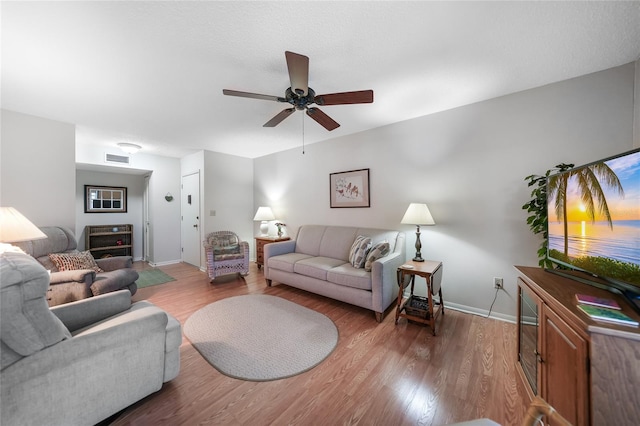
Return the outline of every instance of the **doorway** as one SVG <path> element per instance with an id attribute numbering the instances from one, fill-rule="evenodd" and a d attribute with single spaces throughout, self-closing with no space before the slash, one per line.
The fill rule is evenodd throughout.
<path id="1" fill-rule="evenodd" d="M 201 236 L 200 215 L 200 173 L 196 172 L 182 177 L 181 194 L 181 208 L 182 212 L 181 219 L 181 233 L 182 261 L 201 268 L 201 241 L 203 237 Z"/>

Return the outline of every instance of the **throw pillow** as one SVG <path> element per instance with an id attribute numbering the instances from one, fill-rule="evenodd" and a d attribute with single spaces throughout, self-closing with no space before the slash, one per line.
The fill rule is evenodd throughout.
<path id="1" fill-rule="evenodd" d="M 55 265 L 59 271 L 79 270 L 84 269 L 90 269 L 96 272 L 105 272 L 96 264 L 95 260 L 89 251 L 82 251 L 84 252 L 64 253 L 53 253 L 49 254 L 49 257 Z"/>
<path id="2" fill-rule="evenodd" d="M 363 236 L 357 236 L 350 250 L 349 259 L 350 264 L 355 268 L 363 268 L 365 263 L 366 258 L 366 254 L 371 244 L 371 238 Z"/>
<path id="3" fill-rule="evenodd" d="M 364 268 L 367 271 L 371 271 L 373 263 L 377 260 L 384 257 L 389 254 L 390 250 L 390 246 L 388 242 L 381 242 L 372 247 L 368 253 L 366 257 Z"/>

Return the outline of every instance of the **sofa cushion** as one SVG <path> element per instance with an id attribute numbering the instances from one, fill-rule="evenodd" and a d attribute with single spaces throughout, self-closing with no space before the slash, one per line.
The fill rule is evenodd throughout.
<path id="1" fill-rule="evenodd" d="M 59 271 L 82 270 L 91 269 L 97 272 L 104 272 L 96 263 L 95 260 L 89 251 L 82 251 L 84 252 L 68 253 L 51 253 L 48 255 L 55 265 L 58 270 Z"/>
<path id="2" fill-rule="evenodd" d="M 234 244 L 236 245 L 222 246 L 214 246 L 213 251 L 214 255 L 216 259 L 220 259 L 222 256 L 229 255 L 242 254 L 240 248 L 239 244 Z"/>
<path id="3" fill-rule="evenodd" d="M 318 254 L 320 256 L 344 260 L 344 262 L 348 262 L 350 249 L 357 235 L 365 235 L 357 232 L 357 228 L 351 227 L 339 227 L 327 226 L 323 235 Z"/>
<path id="4" fill-rule="evenodd" d="M 292 273 L 294 272 L 294 265 L 299 261 L 313 257 L 302 253 L 288 253 L 269 258 L 268 263 L 268 267 Z"/>
<path id="5" fill-rule="evenodd" d="M 372 247 L 367 256 L 364 269 L 367 271 L 371 271 L 374 262 L 379 259 L 384 257 L 390 253 L 390 246 L 388 242 L 381 242 Z"/>
<path id="6" fill-rule="evenodd" d="M 295 263 L 294 268 L 294 272 L 303 275 L 323 280 L 327 280 L 327 272 L 331 269 L 346 263 L 344 260 L 318 256 L 301 260 Z"/>
<path id="7" fill-rule="evenodd" d="M 371 238 L 360 235 L 356 237 L 356 238 L 350 250 L 349 257 L 349 263 L 355 268 L 363 268 L 366 260 L 366 255 L 371 245 Z"/>
<path id="8" fill-rule="evenodd" d="M 214 256 L 215 260 L 221 262 L 221 261 L 238 260 L 244 260 L 244 253 L 227 253 L 215 254 L 214 252 Z"/>
<path id="9" fill-rule="evenodd" d="M 306 225 L 299 228 L 296 239 L 295 252 L 305 254 L 312 256 L 316 256 L 319 255 L 320 245 L 322 238 L 326 229 L 326 226 L 314 225 Z"/>
<path id="10" fill-rule="evenodd" d="M 351 265 L 347 263 L 331 269 L 327 272 L 327 281 L 332 283 L 363 290 L 371 290 L 372 287 L 371 282 L 371 273 L 364 270 L 364 268 L 355 268 Z"/>
<path id="11" fill-rule="evenodd" d="M 0 310 L 1 370 L 23 358 L 66 339 L 71 338 L 70 332 L 56 316 L 50 311 L 45 297 L 49 284 L 49 274 L 37 261 L 28 255 L 20 253 L 3 253 L 0 258 Z"/>

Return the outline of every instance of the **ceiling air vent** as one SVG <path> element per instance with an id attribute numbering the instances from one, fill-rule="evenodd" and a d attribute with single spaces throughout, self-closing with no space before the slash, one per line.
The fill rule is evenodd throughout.
<path id="1" fill-rule="evenodd" d="M 106 153 L 105 156 L 105 162 L 108 163 L 123 165 L 130 165 L 130 157 L 128 156 L 118 155 Z"/>

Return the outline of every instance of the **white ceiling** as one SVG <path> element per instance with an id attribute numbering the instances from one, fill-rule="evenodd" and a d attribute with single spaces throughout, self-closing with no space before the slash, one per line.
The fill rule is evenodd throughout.
<path id="1" fill-rule="evenodd" d="M 401 2 L 397 1 L 229 2 L 14 2 L 0 2 L 2 30 L 1 108 L 77 124 L 77 143 L 112 146 L 124 141 L 140 144 L 147 153 L 178 157 L 204 149 L 252 158 L 301 146 L 303 137 L 306 144 L 350 134 L 613 67 L 637 60 L 640 55 L 640 2 Z M 372 88 L 376 94 L 374 104 L 321 107 L 324 111 L 342 125 L 331 133 L 298 111 L 273 129 L 261 126 L 288 105 L 274 102 L 223 96 L 222 88 L 281 96 L 289 85 L 284 50 L 310 56 L 309 85 L 319 94 Z"/>

